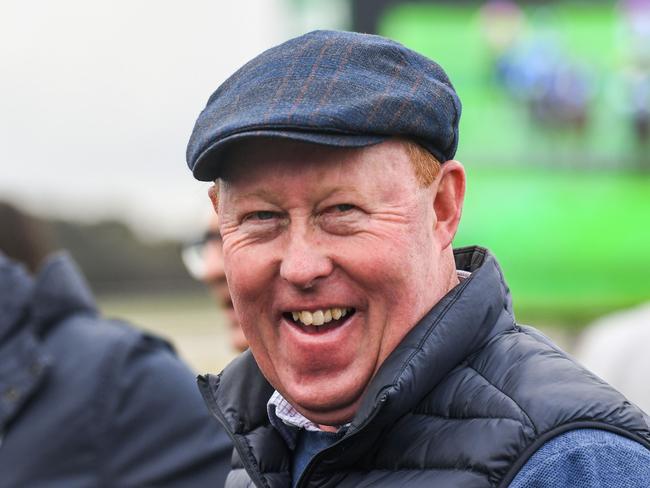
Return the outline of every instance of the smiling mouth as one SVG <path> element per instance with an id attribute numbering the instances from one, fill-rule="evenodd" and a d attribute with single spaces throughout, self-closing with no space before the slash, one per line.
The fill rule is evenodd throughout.
<path id="1" fill-rule="evenodd" d="M 347 307 L 343 308 L 334 308 L 311 311 L 295 311 L 283 313 L 283 317 L 289 322 L 294 324 L 299 327 L 304 331 L 309 333 L 322 332 L 340 326 L 355 314 L 356 310 L 354 308 Z"/>

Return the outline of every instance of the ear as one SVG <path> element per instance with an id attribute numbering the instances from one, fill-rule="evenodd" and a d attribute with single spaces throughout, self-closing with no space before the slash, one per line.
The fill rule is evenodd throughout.
<path id="1" fill-rule="evenodd" d="M 464 199 L 466 180 L 466 174 L 463 165 L 459 162 L 455 160 L 450 160 L 441 165 L 440 173 L 438 179 L 437 191 L 434 202 L 434 210 L 436 217 L 434 232 L 442 249 L 446 249 L 451 244 L 457 230 L 460 221 Z"/>
<path id="2" fill-rule="evenodd" d="M 208 195 L 212 203 L 214 209 L 217 214 L 218 214 L 218 197 L 219 193 L 218 186 L 218 182 L 216 182 L 211 186 L 209 187 L 208 191 Z"/>

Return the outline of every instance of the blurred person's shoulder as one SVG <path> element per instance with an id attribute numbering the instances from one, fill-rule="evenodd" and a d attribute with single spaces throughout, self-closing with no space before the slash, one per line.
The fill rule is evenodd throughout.
<path id="1" fill-rule="evenodd" d="M 148 333 L 122 320 L 103 317 L 98 310 L 92 293 L 83 276 L 72 259 L 65 253 L 59 253 L 49 257 L 35 279 L 27 316 L 34 332 L 41 340 L 48 353 L 58 360 L 63 360 L 86 365 L 74 373 L 80 377 L 96 373 L 95 367 L 100 367 L 102 362 L 109 361 L 111 370 L 115 370 L 133 354 L 160 353 L 175 355 L 173 348 L 166 340 Z"/>
<path id="2" fill-rule="evenodd" d="M 4 433 L 3 444 L 0 448 L 0 468 L 11 466 L 12 480 L 16 486 L 62 477 L 72 486 L 77 482 L 88 485 L 106 482 L 122 486 L 164 486 L 176 483 L 189 487 L 222 482 L 229 467 L 230 442 L 209 416 L 196 387 L 194 374 L 166 340 L 143 331 L 123 321 L 104 318 L 99 314 L 91 292 L 72 260 L 64 253 L 49 258 L 20 300 L 23 311 L 15 314 L 24 322 L 12 336 L 12 358 L 18 367 L 12 377 L 15 390 L 25 396 L 25 401 L 17 401 L 13 418 L 0 428 Z"/>

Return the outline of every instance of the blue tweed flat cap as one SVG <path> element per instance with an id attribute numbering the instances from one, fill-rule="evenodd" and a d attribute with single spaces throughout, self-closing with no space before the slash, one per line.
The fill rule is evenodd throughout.
<path id="1" fill-rule="evenodd" d="M 314 31 L 267 50 L 240 68 L 214 92 L 197 120 L 187 148 L 187 163 L 197 180 L 212 181 L 219 177 L 223 150 L 235 142 L 254 137 L 277 137 L 333 146 L 357 147 L 375 144 L 396 136 L 410 138 L 427 149 L 441 162 L 453 159 L 458 143 L 458 126 L 461 109 L 460 101 L 447 75 L 437 63 L 393 41 L 379 36 L 337 31 Z"/>

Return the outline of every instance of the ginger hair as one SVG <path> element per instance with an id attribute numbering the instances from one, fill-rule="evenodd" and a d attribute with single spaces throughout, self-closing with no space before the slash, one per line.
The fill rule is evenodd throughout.
<path id="1" fill-rule="evenodd" d="M 422 187 L 426 187 L 430 186 L 438 175 L 440 170 L 441 164 L 434 155 L 417 143 L 409 139 L 402 139 L 415 173 L 416 178 Z"/>

